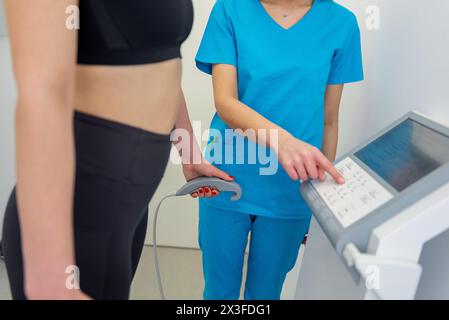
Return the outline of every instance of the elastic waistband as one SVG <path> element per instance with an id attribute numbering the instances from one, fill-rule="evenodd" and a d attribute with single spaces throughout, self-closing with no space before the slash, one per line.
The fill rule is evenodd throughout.
<path id="1" fill-rule="evenodd" d="M 127 48 L 123 49 L 109 49 L 85 52 L 79 51 L 78 54 L 78 64 L 83 65 L 111 65 L 115 66 L 134 65 L 139 65 L 156 63 L 182 57 L 179 44 L 173 44 L 172 46 L 164 47 L 155 47 L 147 49 L 143 48 L 135 48 L 131 49 Z"/>
<path id="2" fill-rule="evenodd" d="M 131 126 L 80 112 L 74 112 L 74 138 L 75 136 L 77 174 L 89 174 L 110 179 L 119 182 L 137 184 L 149 184 L 156 183 L 163 175 L 171 149 L 170 135 L 163 135 L 147 131 Z"/>
<path id="3" fill-rule="evenodd" d="M 162 134 L 153 132 L 136 127 L 135 127 L 115 121 L 91 115 L 78 111 L 74 111 L 74 117 L 75 121 L 83 122 L 100 127 L 107 128 L 120 132 L 124 134 L 135 135 L 139 135 L 150 138 L 154 140 L 170 141 L 170 134 Z"/>

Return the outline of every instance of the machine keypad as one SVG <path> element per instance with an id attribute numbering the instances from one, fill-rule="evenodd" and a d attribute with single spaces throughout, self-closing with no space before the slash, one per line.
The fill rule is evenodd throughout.
<path id="1" fill-rule="evenodd" d="M 355 161 L 348 157 L 336 164 L 336 169 L 342 174 L 346 181 L 344 185 L 339 185 L 327 174 L 325 182 L 313 181 L 312 184 L 323 200 L 343 227 L 347 227 L 354 223 L 365 216 L 369 213 L 388 201 L 393 198 L 393 194 L 391 193 L 355 162 Z"/>

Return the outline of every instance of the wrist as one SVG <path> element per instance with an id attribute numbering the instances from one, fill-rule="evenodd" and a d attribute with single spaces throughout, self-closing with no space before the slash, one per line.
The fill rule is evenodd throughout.
<path id="1" fill-rule="evenodd" d="M 277 149 L 278 149 L 283 145 L 289 141 L 293 138 L 294 138 L 293 135 L 288 132 L 284 130 L 279 130 L 278 140 L 277 142 L 278 148 L 274 148 Z"/>
<path id="2" fill-rule="evenodd" d="M 203 158 L 201 149 L 194 138 L 186 142 L 183 141 L 175 143 L 174 144 L 178 151 L 178 153 L 181 159 L 181 163 L 184 165 L 193 164 L 197 164 L 201 163 Z"/>
<path id="3" fill-rule="evenodd" d="M 51 298 L 52 297 L 60 299 L 68 298 L 77 289 L 79 289 L 79 281 L 80 273 L 78 267 L 68 260 L 67 262 L 59 261 L 43 264 L 39 261 L 35 261 L 31 264 L 26 264 L 24 272 L 24 279 L 25 277 L 24 289 L 26 294 L 29 299 L 45 299 L 45 297 Z"/>
<path id="4" fill-rule="evenodd" d="M 181 156 L 181 162 L 184 167 L 191 167 L 204 163 L 204 159 L 201 153 L 194 153 L 188 156 Z"/>
<path id="5" fill-rule="evenodd" d="M 25 293 L 27 299 L 32 300 L 73 300 L 81 293 L 81 289 L 72 289 L 62 288 L 64 289 L 57 288 L 41 287 L 39 288 L 30 288 L 26 289 Z"/>
<path id="6" fill-rule="evenodd" d="M 62 276 L 58 275 L 52 275 L 48 274 L 40 279 L 32 278 L 34 279 L 27 279 L 24 288 L 26 297 L 31 300 L 64 299 L 71 299 L 71 296 L 79 289 L 79 285 L 77 282 L 75 287 L 72 285 L 72 281 L 68 281 L 69 275 Z M 69 287 L 66 282 L 71 282 Z"/>

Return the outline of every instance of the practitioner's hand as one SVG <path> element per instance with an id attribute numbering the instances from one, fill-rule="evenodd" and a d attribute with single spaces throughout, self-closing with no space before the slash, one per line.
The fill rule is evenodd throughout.
<path id="1" fill-rule="evenodd" d="M 310 179 L 318 179 L 324 182 L 325 178 L 325 172 L 328 172 L 333 179 L 339 184 L 344 184 L 345 180 L 333 165 L 319 149 L 292 136 L 286 136 L 279 139 L 278 154 L 279 161 L 291 179 L 296 180 L 300 179 L 303 181 Z"/>
<path id="2" fill-rule="evenodd" d="M 234 177 L 231 176 L 211 164 L 207 160 L 203 159 L 200 164 L 183 164 L 183 171 L 186 181 L 190 181 L 196 178 L 205 176 L 208 177 L 216 177 L 228 181 L 233 181 Z M 219 191 L 211 186 L 205 186 L 198 189 L 198 191 L 191 194 L 192 198 L 203 197 L 213 197 L 219 195 Z"/>

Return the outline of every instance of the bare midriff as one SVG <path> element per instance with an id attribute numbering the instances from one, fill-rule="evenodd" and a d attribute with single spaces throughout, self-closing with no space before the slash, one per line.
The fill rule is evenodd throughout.
<path id="1" fill-rule="evenodd" d="M 91 115 L 161 134 L 168 134 L 173 129 L 181 99 L 181 84 L 182 68 L 181 59 L 173 59 L 162 62 L 143 65 L 121 66 L 110 66 L 78 65 L 76 72 L 76 85 L 74 101 L 75 110 Z"/>

